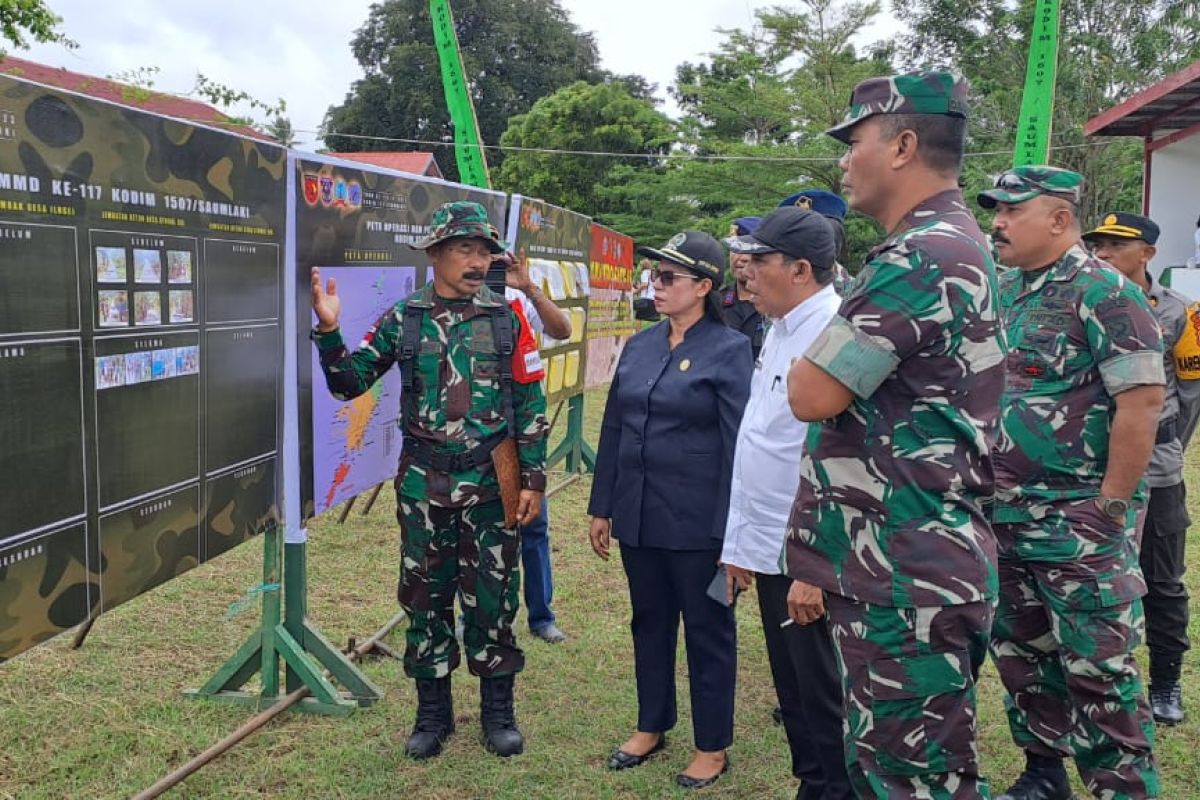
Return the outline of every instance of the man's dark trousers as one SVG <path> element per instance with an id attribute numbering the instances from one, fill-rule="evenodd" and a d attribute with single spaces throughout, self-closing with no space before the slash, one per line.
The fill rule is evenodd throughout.
<path id="1" fill-rule="evenodd" d="M 779 626 L 788 619 L 786 598 L 793 580 L 787 575 L 769 575 L 758 573 L 756 577 L 757 594 L 769 661 L 791 753 L 793 774 L 802 781 L 801 800 L 851 800 L 854 796 L 846 771 L 843 741 L 843 709 L 841 683 L 835 653 L 826 622 L 823 618 L 807 625 L 791 624 L 783 628 Z"/>

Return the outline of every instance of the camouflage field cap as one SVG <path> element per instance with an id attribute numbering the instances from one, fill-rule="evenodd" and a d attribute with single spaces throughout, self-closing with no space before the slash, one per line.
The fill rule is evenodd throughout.
<path id="1" fill-rule="evenodd" d="M 1084 179 L 1081 174 L 1068 170 L 1045 165 L 1018 166 L 997 176 L 993 189 L 982 192 L 977 196 L 978 205 L 986 209 L 994 209 L 998 203 L 1019 204 L 1043 194 L 1062 198 L 1076 205 L 1080 203 Z"/>
<path id="2" fill-rule="evenodd" d="M 424 250 L 437 243 L 453 238 L 479 238 L 487 241 L 490 250 L 494 253 L 503 253 L 507 248 L 507 243 L 500 239 L 500 232 L 490 221 L 486 211 L 480 203 L 469 201 L 456 201 L 443 204 L 434 211 L 430 233 L 421 241 L 410 245 L 413 249 Z"/>
<path id="3" fill-rule="evenodd" d="M 872 116 L 882 114 L 925 114 L 954 116 L 964 118 L 968 116 L 968 84 L 964 78 L 946 71 L 929 71 L 870 78 L 859 83 L 852 92 L 849 110 L 841 123 L 825 132 L 830 136 L 848 144 L 850 131 L 858 123 Z"/>

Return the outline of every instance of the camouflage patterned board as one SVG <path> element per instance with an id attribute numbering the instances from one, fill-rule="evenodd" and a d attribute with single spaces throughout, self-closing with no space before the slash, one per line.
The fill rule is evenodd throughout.
<path id="1" fill-rule="evenodd" d="M 430 264 L 424 252 L 411 248 L 429 233 L 434 210 L 453 200 L 471 200 L 483 204 L 492 223 L 501 228 L 508 200 L 504 194 L 332 159 L 292 157 L 295 191 L 296 273 L 297 291 L 299 402 L 302 517 L 308 519 L 328 504 L 323 498 L 351 496 L 396 476 L 397 464 L 395 428 L 386 429 L 399 415 L 398 371 L 393 374 L 395 394 L 381 381 L 377 390 L 345 404 L 333 400 L 319 375 L 314 387 L 313 376 L 319 370 L 314 347 L 307 337 L 313 321 L 308 288 L 311 267 L 321 267 L 325 276 L 339 276 L 339 293 L 343 293 L 343 326 L 349 336 L 359 336 L 381 313 L 403 298 L 405 286 L 410 291 L 425 284 Z M 315 457 L 334 464 L 330 469 L 314 470 Z M 355 333 L 355 320 L 362 323 Z"/>
<path id="2" fill-rule="evenodd" d="M 86 524 L 81 522 L 61 529 L 0 547 L 0 654 L 10 655 L 19 653 L 86 619 L 92 606 L 100 599 L 95 575 L 88 571 Z"/>
<path id="3" fill-rule="evenodd" d="M 283 248 L 286 217 L 286 151 L 278 146 L 33 84 L 8 73 L 0 76 L 0 389 L 8 403 L 0 430 L 0 662 L 161 583 L 258 532 L 276 516 Z M 257 358 L 260 369 L 250 375 L 241 356 Z"/>
<path id="4" fill-rule="evenodd" d="M 514 195 L 509 209 L 507 237 L 517 256 L 529 259 L 531 276 L 551 299 L 569 315 L 572 323 L 572 338 L 568 341 L 558 341 L 541 335 L 539 343 L 547 374 L 545 387 L 548 405 L 584 393 L 586 378 L 588 299 L 591 292 L 589 264 L 592 241 L 591 218 L 538 200 Z"/>
<path id="5" fill-rule="evenodd" d="M 211 559 L 250 539 L 278 516 L 276 489 L 277 472 L 275 459 L 271 458 L 208 479 L 206 513 L 203 540 L 203 555 L 205 560 Z"/>

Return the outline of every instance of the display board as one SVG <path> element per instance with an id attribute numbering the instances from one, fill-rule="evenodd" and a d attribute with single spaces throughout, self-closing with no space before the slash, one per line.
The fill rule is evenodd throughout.
<path id="1" fill-rule="evenodd" d="M 593 389 L 610 383 L 625 343 L 638 329 L 632 310 L 634 258 L 634 239 L 594 222 L 591 234 L 590 283 L 591 290 L 588 304 L 587 355 L 585 389 Z"/>
<path id="2" fill-rule="evenodd" d="M 532 280 L 570 317 L 572 328 L 571 340 L 562 341 L 543 335 L 539 337 L 539 346 L 547 372 L 545 387 L 548 403 L 553 404 L 584 392 L 586 361 L 586 345 L 590 281 L 587 261 L 591 251 L 591 220 L 586 216 L 536 200 L 513 194 L 508 214 L 507 238 L 517 257 L 528 259 Z"/>
<path id="3" fill-rule="evenodd" d="M 3 76 L 0 80 L 0 391 L 7 405 L 0 431 L 0 662 L 143 592 L 252 537 L 277 518 L 283 240 L 285 221 L 286 152 L 280 147 Z"/>
<path id="4" fill-rule="evenodd" d="M 496 226 L 501 229 L 507 200 L 504 194 L 328 158 L 293 155 L 292 173 L 295 183 L 294 218 L 297 288 L 299 411 L 302 518 L 307 519 L 395 476 L 402 444 L 400 425 L 400 370 L 391 370 L 367 392 L 349 403 L 332 398 L 322 377 L 316 349 L 307 338 L 316 321 L 310 306 L 309 277 L 312 267 L 320 267 L 323 278 L 335 277 L 342 302 L 341 330 L 348 346 L 354 348 L 371 325 L 398 302 L 430 279 L 430 266 L 425 254 L 408 246 L 427 235 L 434 210 L 445 202 L 468 199 L 483 203 Z"/>

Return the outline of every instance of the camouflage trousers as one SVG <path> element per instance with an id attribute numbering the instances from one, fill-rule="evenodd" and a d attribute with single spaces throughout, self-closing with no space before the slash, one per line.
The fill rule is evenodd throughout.
<path id="1" fill-rule="evenodd" d="M 520 544 L 517 532 L 503 528 L 503 507 L 498 499 L 465 508 L 449 508 L 398 495 L 398 517 L 401 529 L 401 557 L 398 601 L 409 617 L 404 660 L 406 673 L 415 680 L 445 677 L 460 664 L 460 648 L 455 634 L 454 598 L 460 595 L 464 620 L 463 644 L 470 673 L 480 677 L 502 676 L 522 671 L 525 656 L 514 640 L 513 623 L 518 609 Z"/>
<path id="2" fill-rule="evenodd" d="M 1154 729 L 1133 651 L 1143 638 L 1144 622 L 1141 595 L 1145 588 L 1138 569 L 1132 529 L 1109 520 L 1091 502 L 1070 504 L 1037 521 L 994 525 L 999 545 L 1000 600 L 990 648 L 1006 691 L 1005 702 L 1010 729 L 1017 746 L 1040 756 L 1074 757 L 1080 774 L 1089 790 L 1097 797 L 1114 800 L 1158 797 L 1159 781 L 1153 752 Z M 1046 560 L 1031 559 L 1029 543 L 1040 541 L 1064 542 L 1070 533 L 1081 543 L 1077 558 Z M 1060 557 L 1061 546 L 1052 549 Z"/>
<path id="3" fill-rule="evenodd" d="M 848 774 L 857 797 L 884 800 L 974 800 L 990 798 L 989 783 L 980 775 L 976 742 L 976 679 L 987 652 L 987 640 L 992 618 L 992 604 L 980 603 L 939 607 L 900 608 L 863 603 L 835 594 L 826 594 L 829 626 L 841 666 L 846 719 L 845 750 Z"/>

